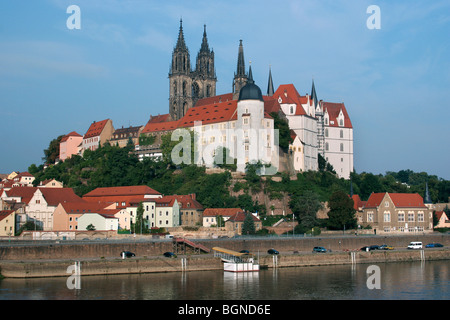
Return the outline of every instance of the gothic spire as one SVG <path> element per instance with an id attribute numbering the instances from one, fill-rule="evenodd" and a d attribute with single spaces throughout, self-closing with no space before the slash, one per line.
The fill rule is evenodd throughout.
<path id="1" fill-rule="evenodd" d="M 242 40 L 240 40 L 239 50 L 238 55 L 237 67 L 237 71 L 236 76 L 240 77 L 244 77 L 246 76 L 245 71 L 244 53 L 243 49 Z"/>
<path id="2" fill-rule="evenodd" d="M 269 75 L 268 84 L 267 95 L 269 96 L 273 96 L 274 92 L 273 80 L 272 79 L 271 69 L 269 66 Z"/>
<path id="3" fill-rule="evenodd" d="M 176 46 L 176 49 L 186 49 L 186 46 L 184 38 L 182 23 L 182 19 L 180 19 L 180 25 L 178 38 Z"/>
<path id="4" fill-rule="evenodd" d="M 313 79 L 312 83 L 311 98 L 314 102 L 314 106 L 316 107 L 318 102 L 318 100 L 315 88 L 314 81 Z"/>
<path id="5" fill-rule="evenodd" d="M 204 28 L 203 37 L 201 46 L 200 51 L 200 52 L 204 52 L 208 53 L 210 52 L 207 38 L 206 29 L 206 25 L 205 23 Z"/>

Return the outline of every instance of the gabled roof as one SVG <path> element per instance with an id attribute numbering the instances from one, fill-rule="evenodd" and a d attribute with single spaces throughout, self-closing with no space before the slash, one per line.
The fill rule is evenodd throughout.
<path id="1" fill-rule="evenodd" d="M 84 202 L 84 200 L 75 194 L 72 188 L 38 188 L 42 193 L 46 201 L 49 206 L 56 206 L 60 203 L 67 202 Z"/>
<path id="2" fill-rule="evenodd" d="M 111 204 L 106 203 L 102 203 L 80 202 L 62 202 L 61 205 L 64 209 L 67 214 L 77 214 L 90 213 L 94 212 L 95 213 L 99 212 L 103 210 Z"/>
<path id="3" fill-rule="evenodd" d="M 424 203 L 422 198 L 418 193 L 413 194 L 403 193 L 372 193 L 366 203 L 364 207 L 367 208 L 374 208 L 379 207 L 386 195 L 389 196 L 392 201 L 396 207 L 407 208 L 407 207 L 414 208 L 427 208 Z"/>
<path id="4" fill-rule="evenodd" d="M 203 106 L 206 105 L 215 104 L 219 103 L 226 102 L 233 100 L 233 93 L 228 93 L 226 94 L 218 95 L 211 97 L 200 99 L 196 102 L 195 107 Z"/>
<path id="5" fill-rule="evenodd" d="M 6 218 L 13 213 L 14 213 L 14 210 L 1 210 L 0 213 L 0 221 L 1 221 Z"/>
<path id="6" fill-rule="evenodd" d="M 171 120 L 170 114 L 162 114 L 164 115 L 150 116 L 150 121 L 149 119 L 148 123 L 156 123 L 172 121 Z"/>
<path id="7" fill-rule="evenodd" d="M 193 199 L 191 195 L 170 195 L 163 197 L 166 198 L 175 198 L 180 206 L 180 209 L 198 209 L 202 211 L 203 207 L 197 200 Z"/>
<path id="8" fill-rule="evenodd" d="M 169 196 L 165 196 L 161 198 L 154 199 L 156 207 L 172 207 L 175 203 L 176 200 L 177 202 L 177 199 L 173 197 Z"/>
<path id="9" fill-rule="evenodd" d="M 21 198 L 21 202 L 26 203 L 28 204 L 31 199 L 38 188 L 36 187 L 13 187 L 9 190 L 5 190 L 7 197 L 19 197 Z"/>
<path id="10" fill-rule="evenodd" d="M 97 122 L 93 122 L 84 136 L 85 139 L 88 138 L 99 136 L 105 127 L 109 119 L 107 119 Z"/>
<path id="11" fill-rule="evenodd" d="M 93 197 L 112 196 L 134 196 L 157 195 L 161 195 L 159 192 L 145 185 L 138 186 L 130 186 L 110 187 L 106 187 L 98 188 L 84 195 L 83 198 Z"/>
<path id="12" fill-rule="evenodd" d="M 178 121 L 158 122 L 151 122 L 149 121 L 146 125 L 142 131 L 142 133 L 162 132 L 167 131 L 172 131 L 178 128 Z"/>
<path id="13" fill-rule="evenodd" d="M 275 92 L 273 98 L 281 100 L 281 104 L 297 104 L 295 115 L 307 115 L 302 105 L 308 104 L 312 105 L 312 100 L 307 96 L 301 96 L 293 84 L 285 84 L 279 86 Z"/>
<path id="14" fill-rule="evenodd" d="M 71 132 L 63 137 L 60 141 L 60 143 L 67 141 L 70 137 L 82 137 L 81 135 L 74 131 Z"/>
<path id="15" fill-rule="evenodd" d="M 327 112 L 329 116 L 329 122 L 327 126 L 332 127 L 341 127 L 338 122 L 338 116 L 341 111 L 341 109 L 344 116 L 344 126 L 342 127 L 348 128 L 352 128 L 352 124 L 350 120 L 350 118 L 345 107 L 344 103 L 337 103 L 323 102 L 323 109 L 324 115 L 326 111 Z"/>
<path id="16" fill-rule="evenodd" d="M 200 121 L 203 125 L 207 124 L 224 122 L 238 119 L 237 118 L 236 110 L 237 108 L 237 100 L 232 100 L 219 103 L 215 103 L 207 105 L 200 106 L 196 106 L 188 109 L 184 117 L 179 120 L 178 127 L 193 127 L 196 121 Z"/>
<path id="17" fill-rule="evenodd" d="M 206 208 L 203 213 L 203 217 L 214 217 L 219 215 L 224 216 L 230 217 L 240 212 L 245 212 L 240 208 Z"/>
<path id="18" fill-rule="evenodd" d="M 252 214 L 251 213 L 239 212 L 235 214 L 228 219 L 227 222 L 229 221 L 232 222 L 244 222 L 245 219 L 247 215 L 251 215 L 252 218 L 254 222 L 258 222 L 261 220 Z"/>

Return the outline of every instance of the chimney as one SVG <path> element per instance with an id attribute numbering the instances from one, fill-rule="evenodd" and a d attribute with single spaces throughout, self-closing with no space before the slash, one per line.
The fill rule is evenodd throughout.
<path id="1" fill-rule="evenodd" d="M 193 193 L 191 194 L 190 195 L 193 200 L 196 200 L 196 195 L 197 194 Z"/>

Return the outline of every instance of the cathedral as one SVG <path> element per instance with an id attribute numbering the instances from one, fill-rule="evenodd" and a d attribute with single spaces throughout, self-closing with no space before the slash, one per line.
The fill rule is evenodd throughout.
<path id="1" fill-rule="evenodd" d="M 338 176 L 349 180 L 353 168 L 353 128 L 344 103 L 331 103 L 318 99 L 314 82 L 310 94 L 300 95 L 293 84 L 284 84 L 274 90 L 271 67 L 269 70 L 266 93 L 262 94 L 260 87 L 254 82 L 251 66 L 246 70 L 243 43 L 240 39 L 237 57 L 237 65 L 233 78 L 231 92 L 217 95 L 216 90 L 217 77 L 215 71 L 214 52 L 209 46 L 205 25 L 201 45 L 197 55 L 195 69 L 191 67 L 190 54 L 185 42 L 182 23 L 180 19 L 178 38 L 173 51 L 169 74 L 169 114 L 151 116 L 141 133 L 156 138 L 152 146 L 138 146 L 140 157 L 157 157 L 162 155 L 159 149 L 162 135 L 173 132 L 177 129 L 185 128 L 195 131 L 202 154 L 196 161 L 196 165 L 215 166 L 213 158 L 218 147 L 227 148 L 231 157 L 237 160 L 237 170 L 244 173 L 246 163 L 260 161 L 269 168 L 269 172 L 288 171 L 292 174 L 299 172 L 318 169 L 319 154 L 332 165 Z M 288 151 L 280 151 L 278 144 L 278 132 L 275 128 L 272 112 L 277 113 L 279 117 L 286 120 L 289 126 L 291 139 Z M 280 154 L 285 162 L 280 163 Z"/>
<path id="2" fill-rule="evenodd" d="M 172 54 L 172 60 L 169 74 L 170 88 L 169 105 L 170 115 L 173 120 L 179 120 L 185 115 L 188 109 L 194 106 L 199 99 L 214 96 L 216 95 L 216 84 L 217 80 L 214 65 L 214 51 L 209 49 L 205 25 L 200 49 L 197 55 L 195 70 L 192 70 L 190 60 L 189 50 L 186 45 L 183 32 L 182 22 L 180 19 L 180 27 L 177 42 Z"/>

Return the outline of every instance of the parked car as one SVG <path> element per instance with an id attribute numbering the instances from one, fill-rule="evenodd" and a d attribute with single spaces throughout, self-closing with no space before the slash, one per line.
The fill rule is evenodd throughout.
<path id="1" fill-rule="evenodd" d="M 391 246 L 385 244 L 378 247 L 380 248 L 378 249 L 383 250 L 391 250 L 395 249 Z"/>
<path id="2" fill-rule="evenodd" d="M 414 241 L 416 242 L 410 242 L 410 244 L 406 247 L 409 249 L 422 249 L 423 247 L 423 246 L 422 242 Z"/>
<path id="3" fill-rule="evenodd" d="M 369 246 L 365 246 L 360 249 L 361 251 L 365 251 L 378 250 L 380 247 L 377 245 L 371 245 Z"/>
<path id="4" fill-rule="evenodd" d="M 167 252 L 163 253 L 164 256 L 170 258 L 175 258 L 177 257 L 175 253 L 171 252 Z"/>
<path id="5" fill-rule="evenodd" d="M 136 256 L 135 255 L 135 253 L 128 251 L 122 251 L 120 254 L 121 257 L 125 257 L 124 256 L 128 258 Z"/>
<path id="6" fill-rule="evenodd" d="M 276 250 L 272 248 L 273 249 L 269 249 L 268 252 L 268 254 L 277 255 L 280 253 Z"/>
<path id="7" fill-rule="evenodd" d="M 427 244 L 426 247 L 427 248 L 443 247 L 443 245 L 439 243 L 429 243 L 431 244 Z"/>
<path id="8" fill-rule="evenodd" d="M 313 248 L 312 252 L 328 252 L 326 251 L 328 250 L 323 247 L 322 247 L 317 246 Z"/>

